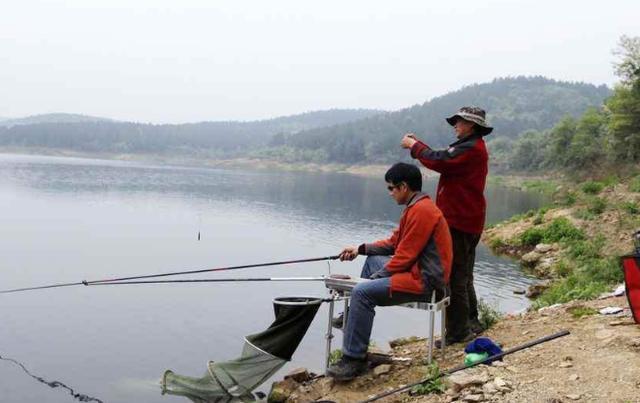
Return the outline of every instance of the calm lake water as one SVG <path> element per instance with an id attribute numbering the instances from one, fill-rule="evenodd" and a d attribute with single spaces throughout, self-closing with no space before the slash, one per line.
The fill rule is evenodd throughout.
<path id="1" fill-rule="evenodd" d="M 186 270 L 335 255 L 343 246 L 386 237 L 395 225 L 402 209 L 389 198 L 383 178 L 363 178 L 350 175 L 227 170 L 146 165 L 137 163 L 83 159 L 9 155 L 0 155 L 0 240 L 2 289 L 169 271 Z M 110 402 L 183 402 L 183 397 L 161 396 L 158 381 L 166 368 L 185 375 L 202 376 L 207 360 L 221 361 L 239 356 L 244 336 L 265 329 L 273 319 L 272 299 L 278 296 L 327 295 L 322 283 L 275 282 L 93 287 L 83 286 L 0 295 L 0 356 L 20 360 L 30 371 L 49 380 L 60 380 L 77 391 Z M 492 256 L 484 246 L 479 248 L 475 271 L 478 296 L 505 312 L 527 307 L 527 301 L 512 293 L 532 282 L 511 261 Z M 74 402 L 67 392 L 37 383 L 14 364 L 0 360 L 0 402 Z M 396 337 L 427 334 L 426 313 L 403 307 L 379 308 L 372 336 L 379 346 Z M 502 187 L 488 187 L 489 224 L 537 207 L 543 202 L 540 196 Z M 301 366 L 322 372 L 327 308 L 323 306 L 293 359 L 282 371 Z M 199 276 L 220 277 L 316 276 L 328 273 L 327 262 L 253 269 Z M 363 258 L 350 263 L 332 262 L 331 272 L 358 275 Z M 425 183 L 425 190 L 433 195 L 436 181 Z M 333 347 L 338 348 L 341 342 L 338 334 Z"/>

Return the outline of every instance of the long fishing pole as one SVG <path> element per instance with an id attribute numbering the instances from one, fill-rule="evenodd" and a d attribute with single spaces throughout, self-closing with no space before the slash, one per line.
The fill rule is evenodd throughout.
<path id="1" fill-rule="evenodd" d="M 136 284 L 158 284 L 181 283 L 198 283 L 221 282 L 255 282 L 278 281 L 323 281 L 327 279 L 324 275 L 319 277 L 277 277 L 255 278 L 234 278 L 212 279 L 184 279 L 162 280 L 122 281 L 117 281 L 97 283 L 90 283 L 87 285 L 94 286 L 119 285 Z"/>
<path id="2" fill-rule="evenodd" d="M 311 262 L 329 260 L 335 260 L 340 257 L 337 255 L 324 257 L 283 261 L 234 266 L 225 267 L 174 272 L 155 274 L 143 275 L 89 281 L 84 281 L 68 283 L 59 283 L 41 286 L 2 290 L 0 294 L 37 290 L 53 288 L 57 288 L 84 285 L 94 285 L 100 283 L 120 282 L 124 281 L 173 276 L 180 275 L 233 270 L 249 268 L 272 266 Z"/>
<path id="3" fill-rule="evenodd" d="M 564 330 L 557 333 L 534 340 L 492 356 L 486 358 L 471 365 L 462 365 L 440 373 L 434 376 L 426 378 L 417 382 L 374 396 L 358 403 L 369 403 L 397 393 L 400 393 L 411 389 L 426 382 L 439 379 L 444 376 L 450 375 L 456 372 L 495 360 L 505 356 L 531 347 L 560 337 L 566 336 L 570 334 L 569 330 Z"/>

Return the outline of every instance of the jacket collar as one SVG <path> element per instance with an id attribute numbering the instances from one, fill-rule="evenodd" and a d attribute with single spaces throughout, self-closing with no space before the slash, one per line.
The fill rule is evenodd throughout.
<path id="1" fill-rule="evenodd" d="M 450 144 L 449 147 L 454 147 L 465 142 L 483 138 L 481 134 L 472 134 L 464 138 L 460 139 L 455 142 Z"/>
<path id="2" fill-rule="evenodd" d="M 406 207 L 410 207 L 417 203 L 420 200 L 425 198 L 429 198 L 429 196 L 425 193 L 421 192 L 417 192 L 412 198 L 409 202 Z"/>

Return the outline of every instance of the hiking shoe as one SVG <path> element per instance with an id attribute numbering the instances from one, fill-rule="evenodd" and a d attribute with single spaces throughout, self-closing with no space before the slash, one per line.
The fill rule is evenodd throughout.
<path id="1" fill-rule="evenodd" d="M 476 335 L 472 332 L 470 332 L 465 335 L 466 336 L 455 338 L 448 335 L 445 338 L 446 346 L 458 343 L 465 343 L 470 341 L 474 339 Z M 441 339 L 434 341 L 434 347 L 439 350 L 442 346 L 442 341 Z"/>
<path id="2" fill-rule="evenodd" d="M 477 318 L 476 319 L 472 319 L 469 321 L 469 325 L 470 331 L 478 335 L 484 332 L 486 330 Z"/>
<path id="3" fill-rule="evenodd" d="M 327 370 L 327 375 L 333 378 L 337 381 L 346 381 L 351 380 L 364 373 L 367 371 L 368 367 L 366 360 L 353 358 L 343 355 L 337 363 L 330 366 Z"/>

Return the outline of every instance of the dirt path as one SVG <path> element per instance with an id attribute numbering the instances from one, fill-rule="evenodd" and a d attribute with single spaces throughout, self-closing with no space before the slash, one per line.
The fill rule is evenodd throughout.
<path id="1" fill-rule="evenodd" d="M 412 396 L 402 394 L 380 400 L 380 402 L 444 402 L 461 401 L 526 402 L 640 402 L 640 326 L 634 324 L 624 296 L 585 302 L 575 302 L 504 318 L 484 335 L 508 348 L 566 329 L 571 335 L 505 357 L 504 362 L 489 366 L 481 366 L 462 371 L 450 378 L 446 392 L 439 395 Z M 330 379 L 322 378 L 303 384 L 297 384 L 287 402 L 306 402 L 323 399 L 338 402 L 356 402 L 381 392 L 421 379 L 424 373 L 425 341 L 420 341 L 392 349 L 392 358 L 409 361 L 394 361 L 388 373 L 376 375 L 375 368 L 356 380 L 343 384 L 335 383 Z M 463 360 L 463 344 L 447 347 L 447 358 L 443 361 L 438 357 L 440 368 L 445 369 L 460 365 Z M 572 314 L 590 308 L 598 310 L 610 306 L 626 308 L 621 314 L 612 315 L 593 314 L 577 318 Z M 454 392 L 454 390 L 467 383 L 473 384 Z"/>

